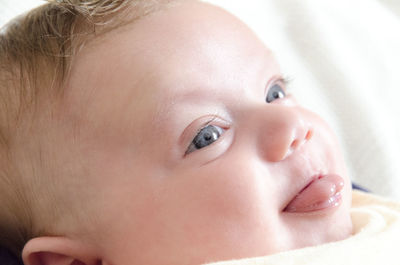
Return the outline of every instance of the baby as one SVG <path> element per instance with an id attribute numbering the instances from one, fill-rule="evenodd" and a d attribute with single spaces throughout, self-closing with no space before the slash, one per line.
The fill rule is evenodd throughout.
<path id="1" fill-rule="evenodd" d="M 269 255 L 275 253 L 345 239 L 352 235 L 351 204 L 351 184 L 336 137 L 328 125 L 314 113 L 300 106 L 286 88 L 286 82 L 272 54 L 248 27 L 232 15 L 217 7 L 197 1 L 65 1 L 49 3 L 10 23 L 2 31 L 0 42 L 1 114 L 1 146 L 0 207 L 0 224 L 1 244 L 21 255 L 25 265 L 70 265 L 194 264 Z"/>

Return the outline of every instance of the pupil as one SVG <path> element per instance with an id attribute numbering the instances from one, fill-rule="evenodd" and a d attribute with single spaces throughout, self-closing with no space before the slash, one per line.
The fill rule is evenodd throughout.
<path id="1" fill-rule="evenodd" d="M 204 136 L 204 138 L 207 142 L 208 141 L 212 139 L 212 135 L 210 133 L 206 133 Z"/>
<path id="2" fill-rule="evenodd" d="M 275 91 L 274 93 L 273 91 L 273 96 L 276 100 L 277 99 L 280 97 L 279 92 Z"/>

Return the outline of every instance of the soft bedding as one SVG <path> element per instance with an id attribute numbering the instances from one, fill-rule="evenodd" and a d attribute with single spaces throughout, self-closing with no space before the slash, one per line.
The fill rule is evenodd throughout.
<path id="1" fill-rule="evenodd" d="M 400 256 L 399 250 L 400 242 L 400 203 L 367 193 L 359 191 L 353 191 L 353 201 L 351 213 L 354 231 L 353 235 L 349 238 L 344 240 L 316 246 L 283 252 L 269 256 L 213 263 L 206 264 L 209 265 L 318 265 L 322 264 L 327 265 L 376 265 L 380 264 L 391 265 L 398 265 Z"/>

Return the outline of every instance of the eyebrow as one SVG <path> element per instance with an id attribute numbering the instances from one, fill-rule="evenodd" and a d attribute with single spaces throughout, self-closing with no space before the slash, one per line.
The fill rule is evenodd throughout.
<path id="1" fill-rule="evenodd" d="M 187 101 L 185 100 L 196 101 L 197 99 L 206 100 L 210 100 L 215 99 L 215 93 L 207 93 L 208 91 L 201 90 L 199 89 L 191 88 L 188 90 L 181 94 L 177 97 L 177 101 Z M 218 90 L 212 89 L 210 87 L 209 92 L 217 91 Z"/>

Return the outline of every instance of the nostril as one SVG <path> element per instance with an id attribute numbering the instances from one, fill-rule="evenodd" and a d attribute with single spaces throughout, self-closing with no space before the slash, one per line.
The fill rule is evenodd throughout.
<path id="1" fill-rule="evenodd" d="M 296 140 L 293 141 L 290 147 L 294 149 L 298 147 L 300 143 L 300 141 L 296 139 Z"/>
<path id="2" fill-rule="evenodd" d="M 290 146 L 290 148 L 295 149 L 301 145 L 302 143 L 311 139 L 313 135 L 313 131 L 312 130 L 308 130 L 304 138 L 305 139 L 297 139 L 293 140 Z"/>
<path id="3" fill-rule="evenodd" d="M 312 130 L 308 130 L 307 134 L 306 134 L 305 138 L 307 141 L 311 139 L 313 135 L 313 131 Z"/>

